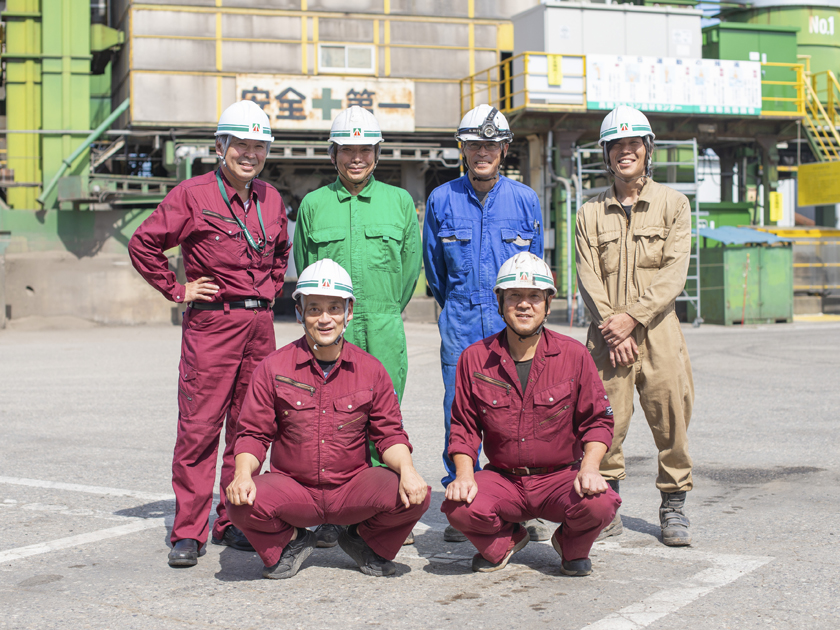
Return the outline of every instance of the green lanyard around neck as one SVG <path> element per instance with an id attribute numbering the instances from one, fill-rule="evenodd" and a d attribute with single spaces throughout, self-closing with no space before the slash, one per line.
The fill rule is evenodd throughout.
<path id="1" fill-rule="evenodd" d="M 239 218 L 233 210 L 222 180 L 221 173 L 221 169 L 216 171 L 216 177 L 219 189 L 223 199 L 236 222 L 243 231 L 248 244 L 259 253 L 262 253 L 266 243 L 266 233 L 261 213 L 259 198 L 256 199 L 256 206 L 259 223 L 262 230 L 263 237 L 263 241 L 262 245 L 258 245 L 253 238 L 246 226 Z"/>

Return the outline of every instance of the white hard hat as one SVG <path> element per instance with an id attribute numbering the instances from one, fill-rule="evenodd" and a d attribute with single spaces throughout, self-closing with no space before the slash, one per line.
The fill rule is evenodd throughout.
<path id="1" fill-rule="evenodd" d="M 271 131 L 269 118 L 260 106 L 249 100 L 243 100 L 235 103 L 227 108 L 222 114 L 219 120 L 215 136 L 230 135 L 240 139 L 257 140 L 269 143 L 274 141 Z"/>
<path id="2" fill-rule="evenodd" d="M 629 137 L 647 137 L 651 140 L 655 139 L 655 135 L 647 118 L 642 112 L 634 108 L 621 105 L 609 112 L 603 121 L 600 130 L 599 145 L 603 147 L 607 143 L 619 139 Z"/>
<path id="3" fill-rule="evenodd" d="M 548 291 L 553 297 L 557 291 L 553 281 L 551 270 L 546 262 L 531 252 L 521 252 L 516 254 L 503 263 L 498 273 L 494 290 L 497 295 L 503 290 L 515 288 L 535 288 Z"/>
<path id="4" fill-rule="evenodd" d="M 383 141 L 381 130 L 377 120 L 371 112 L 359 106 L 355 105 L 340 113 L 332 123 L 329 141 L 339 145 L 374 145 Z"/>
<path id="5" fill-rule="evenodd" d="M 331 259 L 322 259 L 306 267 L 300 275 L 295 290 L 292 296 L 295 300 L 301 295 L 312 295 L 335 296 L 355 302 L 351 278 L 343 267 Z"/>
<path id="6" fill-rule="evenodd" d="M 513 138 L 507 119 L 498 109 L 487 104 L 481 104 L 468 112 L 462 119 L 454 138 L 462 142 L 471 141 L 478 141 L 511 142 Z"/>

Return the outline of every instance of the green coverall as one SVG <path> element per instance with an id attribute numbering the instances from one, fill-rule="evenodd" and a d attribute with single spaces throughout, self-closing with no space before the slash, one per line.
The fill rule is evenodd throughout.
<path id="1" fill-rule="evenodd" d="M 407 373 L 407 355 L 405 335 L 401 314 L 411 298 L 419 277 L 422 259 L 419 225 L 413 200 L 405 190 L 376 181 L 372 176 L 364 189 L 354 198 L 339 180 L 305 195 L 299 209 L 293 243 L 293 254 L 298 273 L 318 260 L 329 258 L 341 265 L 350 274 L 355 298 L 354 314 L 345 334 L 346 339 L 376 357 L 384 366 L 393 382 L 399 401 L 404 393 Z"/>

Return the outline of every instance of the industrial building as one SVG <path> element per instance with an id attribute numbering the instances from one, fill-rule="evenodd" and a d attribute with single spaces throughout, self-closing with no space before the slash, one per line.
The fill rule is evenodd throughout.
<path id="1" fill-rule="evenodd" d="M 262 177 L 280 190 L 292 217 L 303 195 L 335 178 L 325 147 L 331 119 L 353 103 L 371 109 L 380 121 L 386 139 L 376 177 L 410 191 L 421 217 L 426 196 L 436 185 L 460 175 L 459 150 L 452 134 L 463 112 L 487 101 L 508 115 L 515 137 L 505 173 L 530 185 L 541 197 L 546 227 L 546 251 L 568 310 L 576 308 L 570 231 L 577 206 L 606 184 L 595 139 L 606 111 L 623 102 L 647 112 L 657 134 L 656 179 L 685 191 L 695 203 L 695 228 L 750 224 L 781 233 L 802 224 L 795 243 L 791 292 L 823 294 L 839 288 L 837 256 L 840 149 L 840 36 L 840 0 L 823 0 L 818 4 L 765 0 L 724 6 L 711 22 L 693 1 L 617 3 L 513 0 L 6 0 L 2 13 L 3 72 L 0 192 L 0 249 L 5 249 L 5 281 L 0 283 L 1 319 L 39 314 L 70 315 L 107 323 L 178 322 L 178 308 L 164 300 L 132 270 L 125 247 L 134 229 L 179 181 L 215 168 L 212 133 L 222 110 L 238 99 L 253 99 L 269 114 L 275 139 Z M 702 239 L 698 238 L 684 300 L 688 320 L 702 317 Z"/>

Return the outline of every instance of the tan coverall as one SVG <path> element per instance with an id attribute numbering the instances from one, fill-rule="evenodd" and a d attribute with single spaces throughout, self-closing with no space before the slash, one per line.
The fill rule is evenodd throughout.
<path id="1" fill-rule="evenodd" d="M 598 369 L 614 412 L 614 436 L 612 445 L 601 463 L 601 473 L 608 480 L 625 479 L 625 463 L 622 447 L 633 411 L 634 386 L 638 388 L 640 401 L 659 452 L 657 487 L 665 493 L 692 490 L 691 461 L 688 451 L 687 434 L 694 398 L 694 388 L 688 351 L 675 311 L 675 299 L 684 289 L 689 262 L 691 242 L 690 204 L 684 195 L 648 179 L 632 209 L 629 222 L 613 187 L 584 204 L 577 214 L 576 237 L 576 257 L 579 288 L 593 321 L 589 329 L 587 345 Z M 639 350 L 638 360 L 630 367 L 611 366 L 608 345 L 598 328 L 609 316 L 625 311 L 639 322 L 632 333 Z"/>

